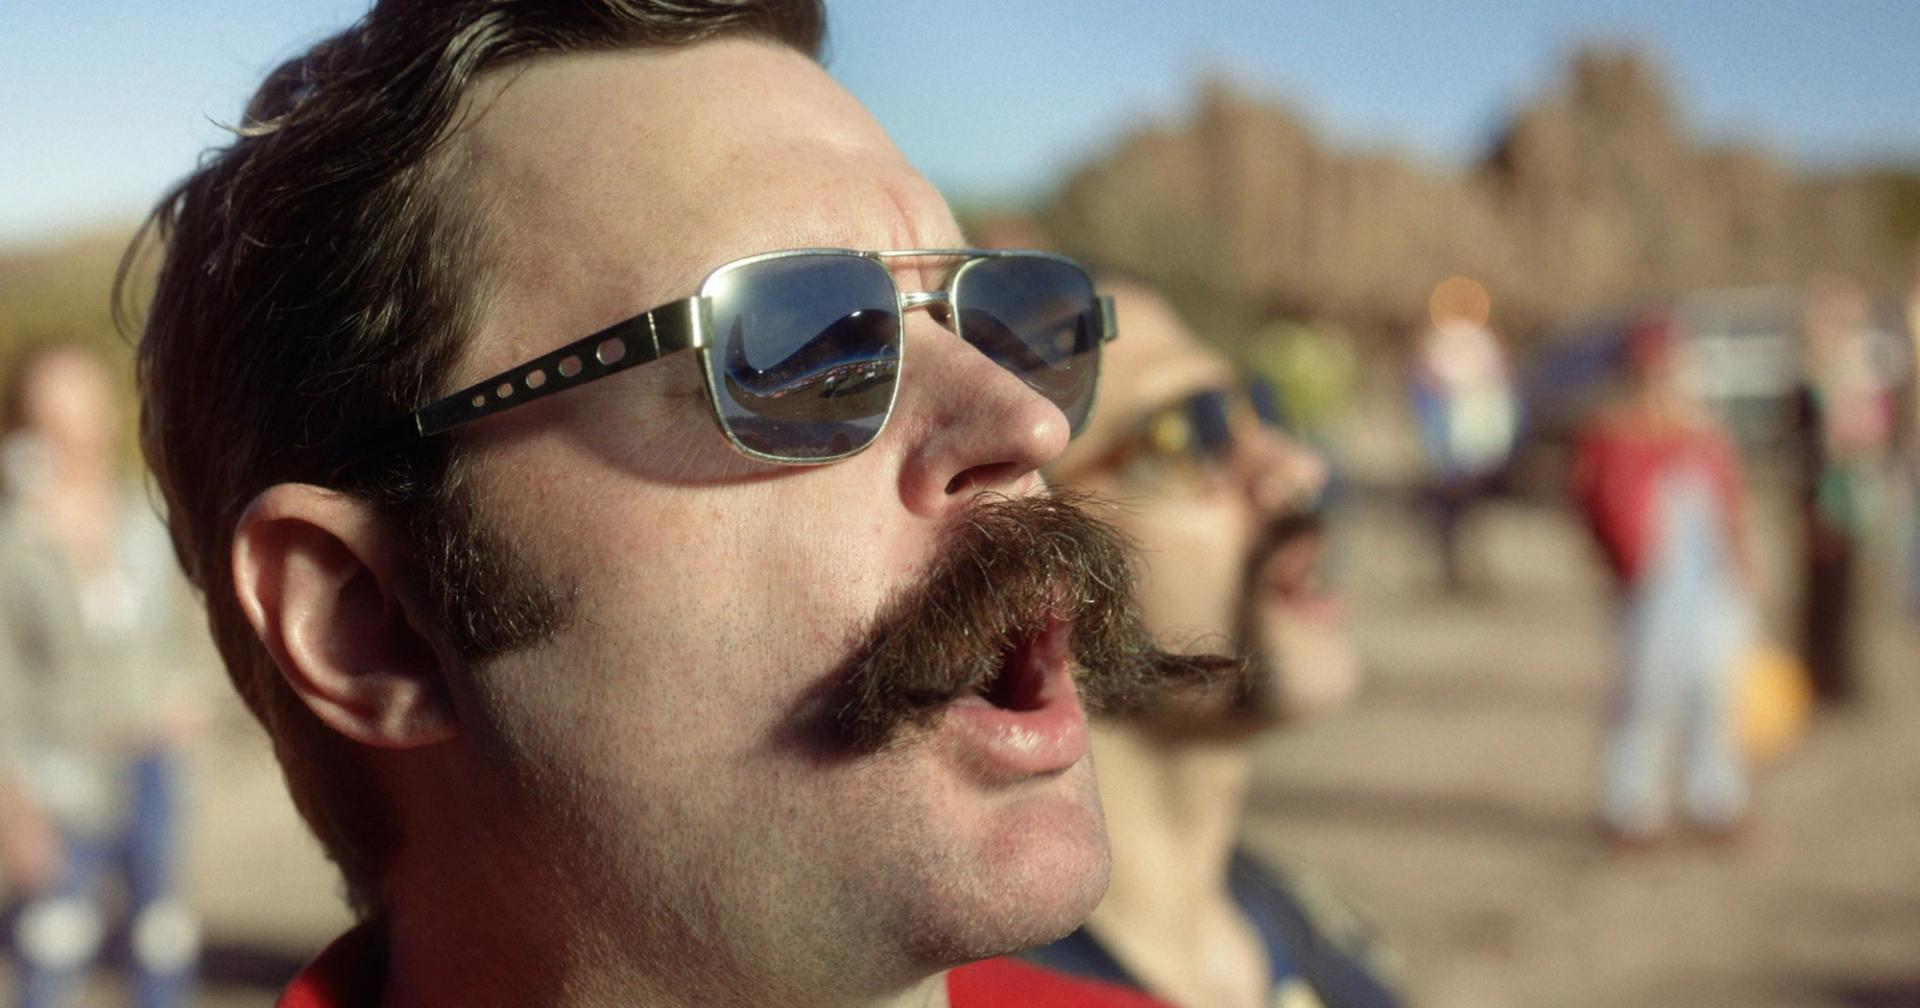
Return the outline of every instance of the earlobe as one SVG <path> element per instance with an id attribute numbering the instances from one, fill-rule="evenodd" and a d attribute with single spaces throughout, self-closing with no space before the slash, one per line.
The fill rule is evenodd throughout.
<path id="1" fill-rule="evenodd" d="M 356 742 L 384 748 L 404 748 L 445 742 L 458 732 L 447 677 L 449 669 L 425 619 L 419 618 L 401 577 L 409 550 L 389 521 L 368 504 L 340 492 L 303 484 L 278 484 L 256 496 L 238 522 L 231 555 L 238 602 L 290 686 L 325 724 Z"/>

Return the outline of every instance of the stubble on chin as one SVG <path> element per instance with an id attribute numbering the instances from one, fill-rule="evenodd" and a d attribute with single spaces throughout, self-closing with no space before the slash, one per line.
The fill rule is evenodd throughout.
<path id="1" fill-rule="evenodd" d="M 987 958 L 1021 952 L 1063 937 L 1084 922 L 1105 894 L 1111 870 L 1110 850 L 1090 757 L 982 816 L 970 843 L 955 844 L 940 855 L 923 857 L 897 889 L 903 905 L 918 907 L 894 932 L 909 957 L 926 969 L 942 970 Z"/>

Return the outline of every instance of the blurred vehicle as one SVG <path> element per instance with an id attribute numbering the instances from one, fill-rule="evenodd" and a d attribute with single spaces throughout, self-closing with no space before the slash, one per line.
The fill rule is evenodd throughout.
<path id="1" fill-rule="evenodd" d="M 1681 379 L 1708 406 L 1725 419 L 1747 460 L 1765 465 L 1791 449 L 1795 420 L 1795 399 L 1802 375 L 1801 299 L 1798 289 L 1782 286 L 1701 289 L 1675 298 L 1671 311 L 1683 334 L 1675 356 Z M 1620 381 L 1625 364 L 1625 341 L 1631 314 L 1599 316 L 1548 336 L 1523 370 L 1520 384 L 1527 421 L 1510 485 L 1521 492 L 1555 494 L 1564 486 L 1568 450 L 1584 416 Z M 1869 337 L 1877 371 L 1898 388 L 1911 384 L 1912 353 L 1897 321 L 1885 311 L 1876 311 Z"/>
<path id="2" fill-rule="evenodd" d="M 1674 302 L 1673 314 L 1684 336 L 1678 359 L 1680 380 L 1724 418 L 1747 455 L 1772 455 L 1784 448 L 1794 429 L 1794 397 L 1801 380 L 1800 304 L 1797 292 L 1780 286 L 1707 290 L 1685 295 Z"/>

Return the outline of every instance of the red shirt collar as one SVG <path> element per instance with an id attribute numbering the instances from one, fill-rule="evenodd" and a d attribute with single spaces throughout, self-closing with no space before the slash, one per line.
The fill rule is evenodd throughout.
<path id="1" fill-rule="evenodd" d="M 383 938 L 372 924 L 363 923 L 338 938 L 304 967 L 282 993 L 275 1008 L 378 1008 L 387 965 L 387 950 Z"/>
<path id="2" fill-rule="evenodd" d="M 1002 956 L 950 970 L 947 980 L 951 1008 L 1155 1008 L 1161 1003 L 1126 988 L 1066 976 Z M 373 926 L 363 923 L 336 940 L 299 972 L 276 1003 L 276 1008 L 378 1008 L 387 967 L 386 943 Z"/>

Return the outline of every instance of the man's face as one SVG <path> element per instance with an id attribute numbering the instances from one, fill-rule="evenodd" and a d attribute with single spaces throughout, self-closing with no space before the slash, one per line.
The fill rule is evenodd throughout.
<path id="1" fill-rule="evenodd" d="M 1320 582 L 1321 539 L 1304 514 L 1325 484 L 1325 466 L 1312 452 L 1257 419 L 1238 398 L 1245 386 L 1221 355 L 1199 344 L 1162 298 L 1144 291 L 1123 289 L 1115 294 L 1122 337 L 1111 346 L 1103 364 L 1100 416 L 1056 471 L 1055 480 L 1122 503 L 1111 520 L 1138 545 L 1143 559 L 1138 595 L 1147 624 L 1163 645 L 1179 650 L 1225 651 L 1254 657 L 1256 694 L 1227 720 L 1258 726 L 1296 706 L 1288 691 L 1326 667 L 1329 658 L 1316 625 L 1331 602 Z M 1231 440 L 1223 452 L 1208 458 L 1191 452 L 1180 405 L 1201 392 L 1228 396 Z M 1210 717 L 1194 727 L 1210 731 L 1217 723 Z"/>
<path id="2" fill-rule="evenodd" d="M 1067 443 L 1067 422 L 1057 409 L 922 312 L 910 312 L 898 405 L 883 436 L 864 453 L 830 466 L 786 467 L 753 462 L 731 451 L 712 421 L 693 356 L 683 353 L 476 424 L 470 434 L 482 514 L 536 571 L 576 591 L 575 620 L 549 644 L 496 661 L 459 686 L 475 801 L 492 803 L 501 870 L 534 894 L 547 887 L 571 917 L 681 950 L 687 963 L 723 958 L 736 971 L 889 979 L 1035 943 L 1071 929 L 1103 891 L 1107 857 L 1078 708 L 1070 697 L 1024 715 L 965 700 L 902 744 L 858 754 L 820 746 L 812 718 L 871 619 L 926 571 L 979 491 L 1022 496 L 1042 490 L 1036 471 Z M 449 388 L 489 375 L 639 311 L 691 293 L 714 266 L 749 254 L 796 247 L 908 248 L 964 245 L 948 210 L 853 99 L 803 56 L 764 43 L 723 40 L 678 50 L 549 57 L 503 71 L 471 103 L 477 117 L 456 142 L 457 202 L 488 220 L 482 323 Z M 911 262 L 895 274 L 906 290 L 938 286 Z"/>
<path id="3" fill-rule="evenodd" d="M 23 426 L 44 442 L 56 467 L 71 467 L 89 471 L 111 464 L 119 413 L 104 366 L 88 354 L 77 350 L 57 349 L 44 354 L 29 364 L 29 371 L 21 384 Z"/>

